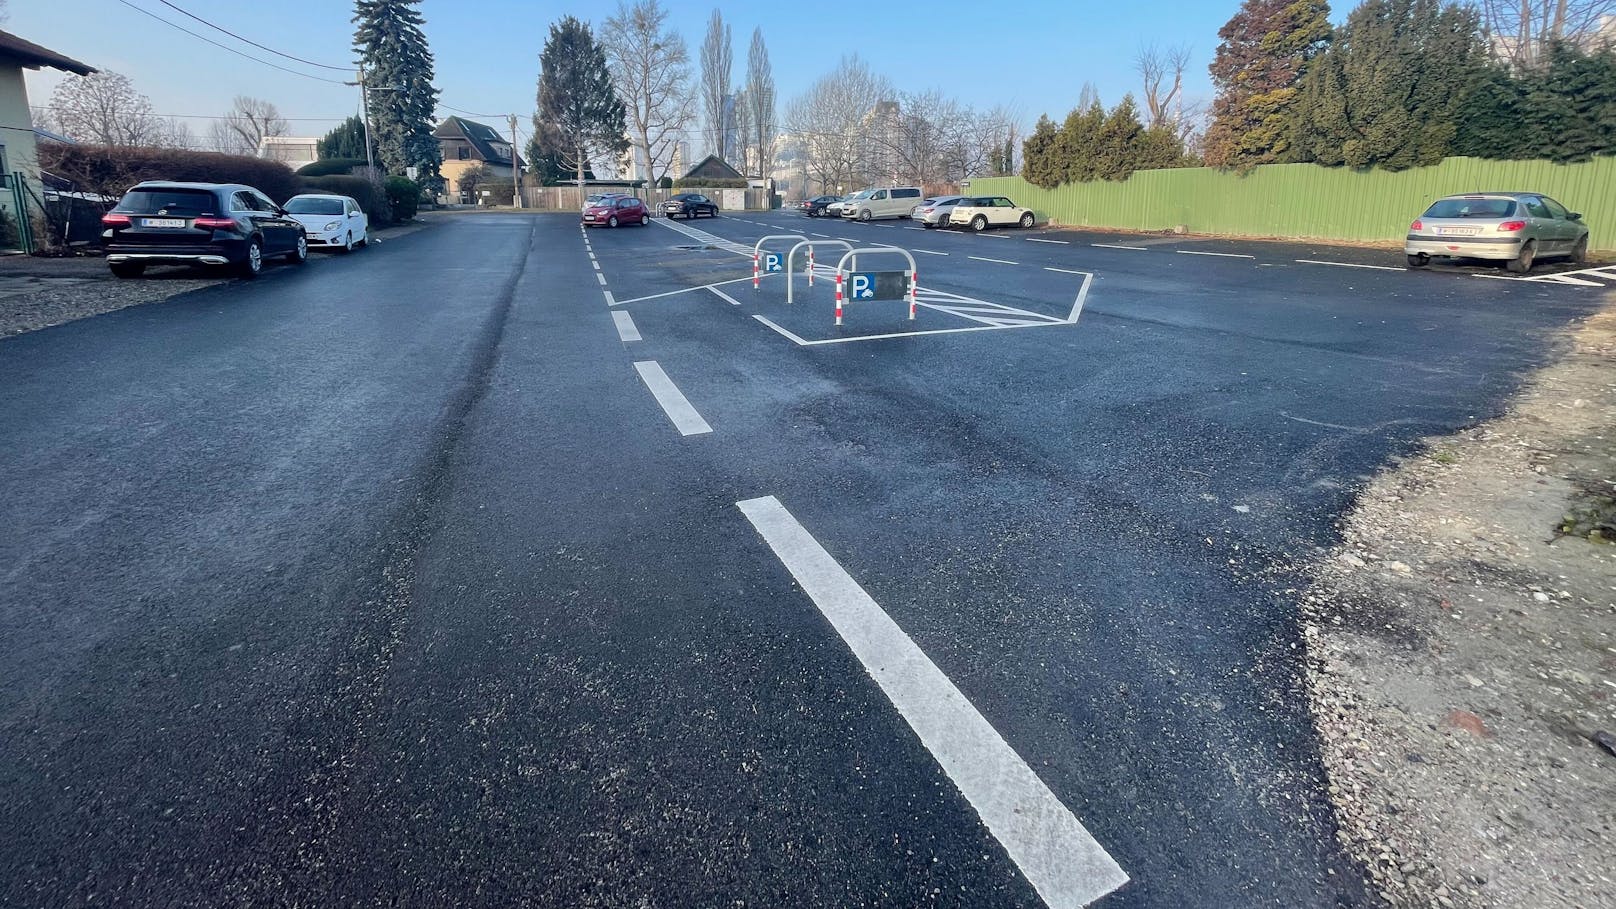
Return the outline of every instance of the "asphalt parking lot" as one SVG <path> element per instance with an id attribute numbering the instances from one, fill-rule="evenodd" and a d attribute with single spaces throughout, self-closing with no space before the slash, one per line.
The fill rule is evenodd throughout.
<path id="1" fill-rule="evenodd" d="M 971 235 L 769 213 L 585 231 L 573 216 L 460 215 L 338 268 L 217 288 L 0 342 L 0 466 L 20 491 L 0 505 L 8 635 L 0 647 L 0 903 L 445 905 L 1366 906 L 1363 877 L 1338 853 L 1299 679 L 1294 593 L 1361 483 L 1420 438 L 1484 420 L 1552 349 L 1551 332 L 1596 308 L 1602 283 L 1479 279 L 1476 268 L 1405 270 L 1374 250 L 1033 230 Z M 916 301 L 850 300 L 834 325 L 834 281 L 752 277 L 752 244 L 776 232 L 908 248 L 920 271 Z"/>

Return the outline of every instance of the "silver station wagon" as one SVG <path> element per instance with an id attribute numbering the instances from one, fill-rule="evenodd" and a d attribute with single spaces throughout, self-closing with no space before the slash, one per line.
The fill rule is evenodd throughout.
<path id="1" fill-rule="evenodd" d="M 1554 200 L 1540 194 L 1520 192 L 1485 192 L 1450 196 L 1439 199 L 1409 227 L 1404 249 L 1410 267 L 1424 267 L 1435 256 L 1503 260 L 1510 272 L 1527 273 L 1539 258 L 1564 256 L 1581 263 L 1587 256 L 1589 230 L 1580 213 L 1571 212 Z"/>

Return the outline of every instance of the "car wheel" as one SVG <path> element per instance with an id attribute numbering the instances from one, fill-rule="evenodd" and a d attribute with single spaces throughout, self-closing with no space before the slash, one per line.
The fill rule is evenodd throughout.
<path id="1" fill-rule="evenodd" d="M 1429 255 L 1423 254 L 1406 254 L 1407 265 L 1412 268 L 1422 268 L 1428 266 L 1430 261 Z"/>
<path id="2" fill-rule="evenodd" d="M 862 222 L 869 222 L 871 219 L 871 212 L 868 210 L 861 210 L 858 215 L 858 220 Z"/>
<path id="3" fill-rule="evenodd" d="M 122 279 L 137 278 L 142 276 L 145 270 L 145 265 L 137 263 L 116 263 L 109 266 L 112 274 L 116 277 Z"/>
<path id="4" fill-rule="evenodd" d="M 983 215 L 978 215 L 973 218 L 970 224 L 973 231 L 980 232 L 984 231 L 988 225 L 987 218 Z"/>
<path id="5" fill-rule="evenodd" d="M 1035 216 L 1030 212 L 1026 212 L 1020 219 L 1019 224 L 1022 229 L 1030 229 L 1034 227 L 1035 223 Z"/>
<path id="6" fill-rule="evenodd" d="M 354 252 L 355 244 L 351 231 L 345 235 L 345 243 L 342 251 L 346 254 Z"/>
<path id="7" fill-rule="evenodd" d="M 614 215 L 609 217 L 607 224 L 607 226 L 611 228 L 615 228 L 619 226 L 618 218 Z"/>
<path id="8" fill-rule="evenodd" d="M 1536 246 L 1535 241 L 1527 241 L 1516 258 L 1507 262 L 1506 267 L 1510 272 L 1521 274 L 1529 272 L 1534 265 L 1536 252 Z"/>
<path id="9" fill-rule="evenodd" d="M 287 255 L 287 260 L 293 264 L 301 265 L 307 261 L 308 255 L 308 248 L 306 236 L 300 235 L 298 238 L 293 251 Z"/>
<path id="10" fill-rule="evenodd" d="M 243 260 L 238 264 L 238 269 L 242 277 L 251 278 L 257 277 L 261 272 L 263 264 L 263 258 L 261 241 L 257 237 L 249 239 Z"/>
<path id="11" fill-rule="evenodd" d="M 369 241 L 368 225 L 365 232 L 361 237 L 358 245 L 368 249 Z"/>
<path id="12" fill-rule="evenodd" d="M 1581 264 L 1585 263 L 1587 259 L 1588 243 L 1588 238 L 1585 234 L 1575 244 L 1569 257 L 1570 262 L 1576 264 Z"/>

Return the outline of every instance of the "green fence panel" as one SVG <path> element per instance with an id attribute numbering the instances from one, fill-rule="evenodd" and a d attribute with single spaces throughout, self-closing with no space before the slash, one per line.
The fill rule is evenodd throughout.
<path id="1" fill-rule="evenodd" d="M 973 178 L 971 193 L 1005 195 L 1059 225 L 1155 231 L 1183 226 L 1193 233 L 1330 240 L 1400 242 L 1408 226 L 1437 196 L 1494 189 L 1543 193 L 1584 214 L 1592 230 L 1590 246 L 1598 251 L 1616 251 L 1616 158 L 1604 157 L 1573 165 L 1541 161 L 1500 161 L 1455 157 L 1434 166 L 1397 172 L 1324 167 L 1311 164 L 1264 165 L 1242 173 L 1203 168 L 1139 171 L 1125 181 L 1070 184 L 1045 190 L 1016 177 Z"/>

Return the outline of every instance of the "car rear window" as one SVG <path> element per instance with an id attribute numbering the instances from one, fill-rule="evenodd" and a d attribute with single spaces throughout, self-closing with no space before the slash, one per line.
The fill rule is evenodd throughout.
<path id="1" fill-rule="evenodd" d="M 219 209 L 214 195 L 210 191 L 191 189 L 142 189 L 128 192 L 114 209 L 120 212 L 142 214 L 152 214 L 162 212 L 178 216 L 193 216 L 217 213 Z"/>
<path id="2" fill-rule="evenodd" d="M 1437 218 L 1505 218 L 1516 214 L 1517 205 L 1514 200 L 1494 198 L 1480 198 L 1476 199 L 1442 199 L 1435 202 L 1422 217 Z"/>
<path id="3" fill-rule="evenodd" d="M 343 201 L 338 199 L 306 198 L 293 198 L 287 202 L 285 207 L 287 212 L 293 214 L 340 215 L 346 213 Z"/>

